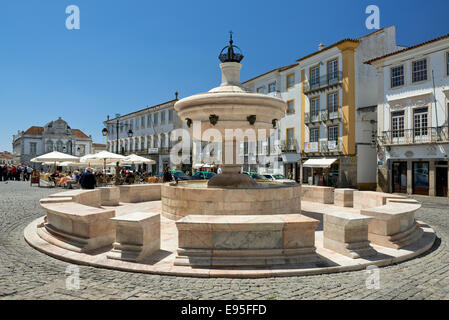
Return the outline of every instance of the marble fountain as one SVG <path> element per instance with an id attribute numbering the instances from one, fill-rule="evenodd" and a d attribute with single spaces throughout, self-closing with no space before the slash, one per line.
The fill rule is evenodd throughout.
<path id="1" fill-rule="evenodd" d="M 62 192 L 40 201 L 47 214 L 32 222 L 24 231 L 25 240 L 33 247 L 53 257 L 74 263 L 127 271 L 184 276 L 211 277 L 262 277 L 328 273 L 363 269 L 370 265 L 382 266 L 410 259 L 430 249 L 434 242 L 435 234 L 431 227 L 415 220 L 414 214 L 420 207 L 419 202 L 390 194 L 363 192 L 347 189 L 338 189 L 255 181 L 247 175 L 241 174 L 236 151 L 238 140 L 233 131 L 253 129 L 255 139 L 264 139 L 285 114 L 286 105 L 283 100 L 268 95 L 251 92 L 239 83 L 242 55 L 234 44 L 231 37 L 230 43 L 220 52 L 222 85 L 207 92 L 182 99 L 174 105 L 179 117 L 186 122 L 195 138 L 203 140 L 205 132 L 213 130 L 222 144 L 223 173 L 215 176 L 210 181 L 189 181 L 173 183 L 124 186 Z"/>

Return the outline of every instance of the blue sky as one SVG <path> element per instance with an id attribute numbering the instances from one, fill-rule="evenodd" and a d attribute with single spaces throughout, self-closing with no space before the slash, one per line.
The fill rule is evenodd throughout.
<path id="1" fill-rule="evenodd" d="M 95 142 L 105 143 L 101 131 L 107 115 L 122 114 L 173 99 L 175 91 L 179 91 L 181 98 L 216 87 L 220 81 L 218 54 L 228 41 L 228 31 L 233 30 L 235 43 L 240 46 L 245 54 L 241 79 L 245 80 L 274 68 L 294 63 L 296 59 L 315 51 L 320 42 L 328 45 L 348 37 L 355 38 L 373 32 L 365 28 L 365 8 L 372 3 L 380 7 L 381 27 L 396 25 L 398 44 L 409 46 L 449 33 L 447 18 L 449 0 L 396 0 L 286 1 L 243 0 L 239 1 L 159 1 L 129 0 L 125 1 L 103 0 L 48 0 L 42 1 L 0 0 L 0 151 L 11 150 L 12 135 L 33 125 L 44 125 L 60 116 L 67 120 L 72 128 L 78 128 L 93 136 Z M 80 8 L 80 30 L 66 30 L 66 7 L 73 4 Z"/>

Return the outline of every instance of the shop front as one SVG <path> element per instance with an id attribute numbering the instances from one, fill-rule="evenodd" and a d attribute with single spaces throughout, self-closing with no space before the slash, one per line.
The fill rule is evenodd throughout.
<path id="1" fill-rule="evenodd" d="M 392 187 L 393 193 L 407 193 L 407 162 L 401 161 L 394 161 L 392 167 L 393 167 L 392 178 Z"/>
<path id="2" fill-rule="evenodd" d="M 311 185 L 324 186 L 331 186 L 336 187 L 338 184 L 339 166 L 338 159 L 316 158 L 318 159 L 310 159 L 304 162 L 303 167 L 303 183 Z"/>
<path id="3" fill-rule="evenodd" d="M 285 153 L 281 155 L 282 160 L 284 169 L 284 173 L 283 174 L 286 178 L 297 181 L 298 183 L 300 180 L 300 164 L 299 162 L 300 158 L 300 154 L 294 153 Z"/>

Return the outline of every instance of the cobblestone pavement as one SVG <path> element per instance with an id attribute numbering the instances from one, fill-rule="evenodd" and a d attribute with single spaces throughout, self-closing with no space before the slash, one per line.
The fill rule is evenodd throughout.
<path id="1" fill-rule="evenodd" d="M 37 217 L 45 215 L 37 200 L 55 192 L 54 189 L 31 187 L 25 182 L 0 182 L 0 299 L 268 299 L 449 299 L 449 199 L 418 198 L 425 204 L 416 216 L 431 225 L 437 233 L 438 239 L 430 252 L 413 260 L 396 265 L 380 268 L 380 289 L 366 289 L 367 270 L 362 271 L 312 276 L 259 279 L 210 279 L 175 277 L 122 272 L 83 266 L 79 266 L 80 286 L 78 290 L 66 290 L 67 268 L 70 264 L 54 259 L 31 248 L 23 239 L 23 228 Z"/>

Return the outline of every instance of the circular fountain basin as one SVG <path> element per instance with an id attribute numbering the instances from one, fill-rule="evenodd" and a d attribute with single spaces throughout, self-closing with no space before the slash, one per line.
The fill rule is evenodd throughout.
<path id="1" fill-rule="evenodd" d="M 167 183 L 161 186 L 162 215 L 171 220 L 178 220 L 189 215 L 264 215 L 287 214 L 297 214 L 301 212 L 301 185 L 297 184 L 284 184 L 270 181 L 264 182 L 258 182 L 256 186 L 245 188 L 229 188 L 207 187 L 207 180 L 199 180 L 197 181 L 181 181 L 176 185 L 173 183 Z"/>

